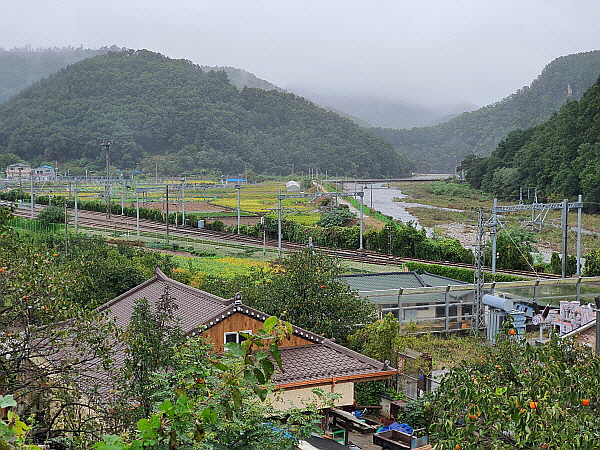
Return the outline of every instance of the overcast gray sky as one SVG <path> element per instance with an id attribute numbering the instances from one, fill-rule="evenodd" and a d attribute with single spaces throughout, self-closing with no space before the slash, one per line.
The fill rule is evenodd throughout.
<path id="1" fill-rule="evenodd" d="M 0 46 L 7 49 L 28 44 L 34 47 L 78 45 L 91 48 L 113 45 L 138 49 L 145 48 L 175 58 L 185 58 L 202 65 L 239 67 L 281 87 L 304 86 L 318 92 L 351 95 L 356 93 L 435 104 L 466 102 L 482 106 L 499 100 L 531 82 L 549 62 L 562 55 L 600 49 L 600 0 L 298 0 L 93 0 L 0 0 Z"/>

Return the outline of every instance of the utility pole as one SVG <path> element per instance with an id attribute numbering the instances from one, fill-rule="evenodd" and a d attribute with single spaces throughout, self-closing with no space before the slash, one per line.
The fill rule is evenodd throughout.
<path id="1" fill-rule="evenodd" d="M 240 234 L 241 218 L 241 184 L 240 186 L 239 184 L 234 187 L 237 189 L 237 234 Z"/>
<path id="2" fill-rule="evenodd" d="M 74 228 L 76 232 L 78 229 L 78 186 L 77 182 L 78 182 L 77 178 L 75 178 L 74 183 Z"/>
<path id="3" fill-rule="evenodd" d="M 107 218 L 111 218 L 111 213 L 110 198 L 111 194 L 110 175 L 110 147 L 113 141 L 104 140 L 101 145 L 105 148 L 106 171 L 105 176 L 106 176 L 105 185 L 105 194 L 106 210 L 106 214 Z"/>
<path id="4" fill-rule="evenodd" d="M 477 332 L 484 326 L 484 305 L 482 300 L 484 292 L 484 232 L 483 209 L 479 208 L 477 232 L 475 250 L 474 285 L 473 312 L 473 326 Z"/>
<path id="5" fill-rule="evenodd" d="M 31 171 L 30 174 L 30 217 L 33 221 L 34 217 L 34 180 L 33 171 Z"/>
<path id="6" fill-rule="evenodd" d="M 166 240 L 167 246 L 169 243 L 169 188 L 168 184 L 165 185 L 166 191 L 165 189 L 166 195 Z"/>
<path id="7" fill-rule="evenodd" d="M 181 182 L 181 203 L 182 217 L 181 222 L 182 226 L 185 226 L 185 177 L 182 177 Z"/>

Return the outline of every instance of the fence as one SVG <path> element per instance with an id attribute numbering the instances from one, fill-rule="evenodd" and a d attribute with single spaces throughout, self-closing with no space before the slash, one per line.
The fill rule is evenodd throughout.
<path id="1" fill-rule="evenodd" d="M 470 328 L 473 310 L 474 284 L 452 285 L 440 287 L 428 287 L 363 291 L 359 291 L 359 295 L 367 298 L 380 306 L 382 315 L 392 312 L 402 324 L 415 323 L 421 330 L 442 331 Z M 542 307 L 548 305 L 558 308 L 560 300 L 578 301 L 582 304 L 594 303 L 593 297 L 600 294 L 600 277 L 581 277 L 553 280 L 532 280 L 509 282 L 485 283 L 484 293 L 499 296 L 504 296 L 515 303 L 519 302 L 529 304 L 535 301 Z"/>
<path id="2" fill-rule="evenodd" d="M 167 239 L 165 232 L 141 232 L 138 240 L 136 230 L 119 230 L 108 227 L 89 227 L 80 225 L 77 230 L 92 235 L 99 235 L 104 237 L 128 241 L 142 242 L 146 247 L 178 251 L 186 251 L 199 254 L 214 254 L 220 256 L 229 256 L 242 258 L 247 257 L 271 261 L 279 256 L 276 248 L 252 246 L 245 244 L 239 244 L 223 241 L 216 241 L 185 236 L 170 235 Z M 37 232 L 57 234 L 65 234 L 65 224 L 46 224 L 35 220 L 13 217 L 9 225 L 14 228 Z M 73 226 L 69 225 L 69 230 L 73 230 Z"/>

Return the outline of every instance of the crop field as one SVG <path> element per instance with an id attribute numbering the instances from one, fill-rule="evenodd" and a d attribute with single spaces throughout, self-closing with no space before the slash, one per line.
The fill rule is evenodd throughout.
<path id="1" fill-rule="evenodd" d="M 245 258 L 227 257 L 213 256 L 215 257 L 194 257 L 174 256 L 178 267 L 185 268 L 191 272 L 207 275 L 217 275 L 223 278 L 232 278 L 236 276 L 249 274 L 252 270 L 257 269 L 271 270 L 274 267 L 269 263 Z"/>
<path id="2" fill-rule="evenodd" d="M 262 183 L 255 185 L 243 185 L 240 194 L 240 208 L 244 211 L 246 211 L 275 216 L 277 215 L 278 202 L 277 198 L 280 190 L 285 195 L 285 183 Z M 284 199 L 282 203 L 286 220 L 291 220 L 304 225 L 312 225 L 319 220 L 321 214 L 313 211 L 317 208 L 306 199 Z M 237 190 L 226 194 L 211 203 L 215 205 L 231 208 L 237 208 Z"/>

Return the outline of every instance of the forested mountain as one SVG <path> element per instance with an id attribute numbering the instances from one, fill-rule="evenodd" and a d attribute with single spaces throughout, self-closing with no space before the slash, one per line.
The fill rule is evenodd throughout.
<path id="1" fill-rule="evenodd" d="M 481 158 L 470 156 L 463 161 L 462 166 L 466 171 L 466 178 L 473 186 L 506 198 L 515 198 L 520 187 L 531 186 L 537 187 L 543 198 L 556 201 L 566 198 L 575 200 L 578 194 L 582 194 L 586 207 L 595 212 L 600 211 L 600 78 L 584 95 L 580 101 L 569 101 L 545 123 L 526 130 L 518 130 L 511 133 L 498 146 L 489 157 Z"/>
<path id="2" fill-rule="evenodd" d="M 465 113 L 447 122 L 432 127 L 416 128 L 405 130 L 386 129 L 378 128 L 371 131 L 391 142 L 394 147 L 413 159 L 420 171 L 434 171 L 452 172 L 466 155 L 488 156 L 497 146 L 499 141 L 505 138 L 512 130 L 529 128 L 544 122 L 568 100 L 578 100 L 600 75 L 600 51 L 596 51 L 574 54 L 557 58 L 545 67 L 540 75 L 527 87 L 498 102 L 473 112 Z"/>
<path id="3" fill-rule="evenodd" d="M 116 168 L 132 168 L 153 162 L 164 175 L 197 174 L 211 170 L 240 174 L 245 167 L 259 173 L 286 174 L 316 167 L 331 174 L 373 176 L 390 176 L 411 172 L 410 164 L 393 150 L 390 144 L 360 128 L 353 123 L 292 94 L 251 88 L 238 89 L 229 82 L 224 72 L 205 72 L 187 60 L 174 60 L 146 50 L 113 52 L 80 61 L 33 85 L 0 106 L 0 145 L 7 152 L 15 154 L 33 163 L 75 161 L 80 167 L 101 168 L 103 159 L 100 144 L 103 140 L 114 140 L 111 159 Z"/>

